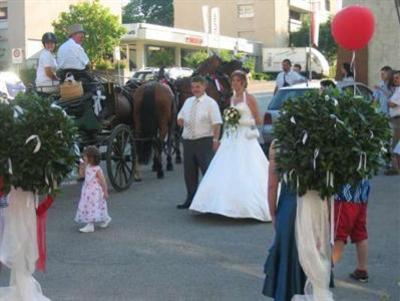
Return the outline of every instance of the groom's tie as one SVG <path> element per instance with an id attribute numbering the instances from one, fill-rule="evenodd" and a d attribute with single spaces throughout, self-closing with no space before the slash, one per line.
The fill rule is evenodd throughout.
<path id="1" fill-rule="evenodd" d="M 197 111 L 197 106 L 199 102 L 199 98 L 195 98 L 191 107 L 190 112 L 190 117 L 188 125 L 188 132 L 190 139 L 195 139 L 195 127 Z"/>

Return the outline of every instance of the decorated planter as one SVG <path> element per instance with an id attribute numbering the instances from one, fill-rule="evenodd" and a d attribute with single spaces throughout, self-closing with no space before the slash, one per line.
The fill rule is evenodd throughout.
<path id="1" fill-rule="evenodd" d="M 329 218 L 333 212 L 332 207 L 333 201 L 331 197 L 347 183 L 355 185 L 363 179 L 368 178 L 376 174 L 384 161 L 390 141 L 390 130 L 387 118 L 375 111 L 371 104 L 360 97 L 349 94 L 341 94 L 335 89 L 322 94 L 317 92 L 309 93 L 304 96 L 289 100 L 283 105 L 282 114 L 277 121 L 275 126 L 276 150 L 276 161 L 281 180 L 287 183 L 291 189 L 297 193 L 296 240 L 299 253 L 299 259 L 308 279 L 305 289 L 306 295 L 312 295 L 314 300 L 334 300 L 329 290 L 330 271 L 331 267 L 329 241 L 333 242 L 333 217 Z M 297 295 L 295 300 L 309 300 Z"/>
<path id="2" fill-rule="evenodd" d="M 53 195 L 57 192 L 59 183 L 71 170 L 77 157 L 74 148 L 75 135 L 76 133 L 73 122 L 62 109 L 54 105 L 34 94 L 26 95 L 21 94 L 12 102 L 8 104 L 0 102 L 0 119 L 2 123 L 0 130 L 0 174 L 4 191 L 8 196 L 8 206 L 5 210 L 3 239 L 0 238 L 0 260 L 11 269 L 10 287 L 0 288 L 0 300 L 15 301 L 40 301 L 49 299 L 42 294 L 40 286 L 32 276 L 39 257 L 39 253 L 43 253 L 43 248 L 38 248 L 38 240 L 43 247 L 44 239 L 44 233 L 45 213 L 53 200 L 49 196 L 39 207 L 39 195 Z"/>

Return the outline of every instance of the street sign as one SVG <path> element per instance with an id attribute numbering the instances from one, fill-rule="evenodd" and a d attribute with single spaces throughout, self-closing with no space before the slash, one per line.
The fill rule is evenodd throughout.
<path id="1" fill-rule="evenodd" d="M 11 52 L 12 56 L 12 63 L 15 64 L 19 64 L 23 63 L 23 53 L 21 48 L 13 48 Z"/>

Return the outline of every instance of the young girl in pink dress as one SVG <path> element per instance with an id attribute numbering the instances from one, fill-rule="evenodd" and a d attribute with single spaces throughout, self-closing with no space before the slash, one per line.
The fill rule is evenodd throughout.
<path id="1" fill-rule="evenodd" d="M 84 227 L 79 229 L 79 231 L 85 233 L 94 232 L 95 228 L 93 224 L 100 223 L 98 227 L 105 228 L 111 223 L 111 219 L 108 213 L 106 200 L 109 196 L 108 193 L 107 184 L 101 168 L 99 165 L 101 157 L 100 151 L 94 146 L 88 146 L 84 151 L 84 162 L 81 163 L 79 170 L 80 175 L 85 177 L 77 212 L 74 220 L 78 223 L 87 223 Z"/>

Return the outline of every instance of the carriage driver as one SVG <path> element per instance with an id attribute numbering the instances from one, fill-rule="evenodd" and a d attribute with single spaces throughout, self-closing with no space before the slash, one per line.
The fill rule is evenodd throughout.
<path id="1" fill-rule="evenodd" d="M 67 73 L 72 73 L 75 79 L 85 82 L 92 82 L 92 78 L 87 71 L 90 66 L 90 62 L 88 57 L 82 45 L 85 37 L 85 32 L 81 24 L 73 24 L 68 28 L 69 34 L 69 39 L 62 44 L 59 49 L 57 54 L 57 58 L 59 70 L 59 74 L 62 82 L 64 80 Z"/>

